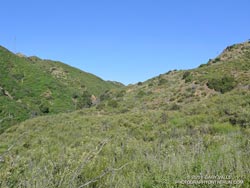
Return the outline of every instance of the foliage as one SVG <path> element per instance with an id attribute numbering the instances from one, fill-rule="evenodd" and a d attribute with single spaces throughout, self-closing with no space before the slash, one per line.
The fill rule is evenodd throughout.
<path id="1" fill-rule="evenodd" d="M 167 80 L 162 78 L 160 78 L 159 81 L 158 85 L 160 86 L 166 84 L 167 82 Z"/>
<path id="2" fill-rule="evenodd" d="M 109 100 L 108 102 L 108 106 L 113 108 L 117 108 L 118 106 L 118 102 L 115 100 Z"/>
<path id="3" fill-rule="evenodd" d="M 2 187 L 18 187 L 26 185 L 31 186 L 36 183 L 38 187 L 79 187 L 89 182 L 91 187 L 111 186 L 120 187 L 138 187 L 142 186 L 155 187 L 172 187 L 177 186 L 176 182 L 190 176 L 218 174 L 229 175 L 233 178 L 240 177 L 245 181 L 243 187 L 248 187 L 249 153 L 247 149 L 250 145 L 247 141 L 249 137 L 247 130 L 242 132 L 237 126 L 217 123 L 205 126 L 202 119 L 195 122 L 193 117 L 186 116 L 184 122 L 181 113 L 175 114 L 167 113 L 169 118 L 165 119 L 164 112 L 128 113 L 109 116 L 81 115 L 85 110 L 67 114 L 35 118 L 13 127 L 0 136 L 0 154 L 4 160 L 0 164 L 0 183 Z M 192 120 L 193 124 L 189 126 L 184 126 L 186 121 Z M 202 185 L 207 188 L 211 185 Z"/>
<path id="4" fill-rule="evenodd" d="M 199 68 L 204 67 L 209 65 L 207 64 L 202 64 L 199 66 Z"/>
<path id="5" fill-rule="evenodd" d="M 192 78 L 192 76 L 191 72 L 185 71 L 187 72 L 184 72 L 182 79 L 184 79 L 186 83 L 191 82 Z"/>
<path id="6" fill-rule="evenodd" d="M 229 120 L 231 124 L 235 125 L 239 125 L 244 128 L 249 127 L 250 127 L 250 112 L 248 111 L 242 111 L 244 112 L 239 112 L 232 115 L 234 116 L 231 116 Z"/>
<path id="7" fill-rule="evenodd" d="M 48 113 L 49 113 L 49 107 L 43 104 L 43 106 L 42 104 L 39 108 L 41 112 L 45 114 Z"/>
<path id="8" fill-rule="evenodd" d="M 213 62 L 214 63 L 216 63 L 220 61 L 220 58 L 218 57 L 214 59 Z"/>
<path id="9" fill-rule="evenodd" d="M 87 108 L 91 107 L 92 103 L 91 98 L 91 94 L 87 91 L 83 91 L 83 92 L 77 99 L 77 109 Z"/>
<path id="10" fill-rule="evenodd" d="M 208 81 L 207 85 L 210 89 L 214 89 L 216 91 L 220 91 L 218 92 L 224 93 L 230 91 L 234 88 L 236 84 L 234 78 L 230 76 L 225 76 L 221 78 L 213 78 L 209 80 Z"/>
<path id="11" fill-rule="evenodd" d="M 142 90 L 140 90 L 137 95 L 137 97 L 141 98 L 142 97 L 146 95 L 146 93 Z"/>
<path id="12" fill-rule="evenodd" d="M 100 95 L 100 100 L 102 101 L 107 100 L 111 98 L 111 94 L 109 90 L 106 90 L 105 92 Z"/>

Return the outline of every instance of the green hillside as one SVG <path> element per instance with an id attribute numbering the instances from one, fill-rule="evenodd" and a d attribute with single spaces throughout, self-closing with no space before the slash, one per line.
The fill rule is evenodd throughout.
<path id="1" fill-rule="evenodd" d="M 196 110 L 193 109 L 192 112 L 203 113 L 205 109 L 210 109 L 212 106 L 216 111 L 217 117 L 220 118 L 221 114 L 217 113 L 220 108 L 221 110 L 223 100 L 228 101 L 224 104 L 232 107 L 234 109 L 239 109 L 242 104 L 246 110 L 250 102 L 248 96 L 250 88 L 250 42 L 243 43 L 227 47 L 220 56 L 214 59 L 210 59 L 207 64 L 201 64 L 198 68 L 190 70 L 173 70 L 142 83 L 140 82 L 135 85 L 131 85 L 127 87 L 109 91 L 101 95 L 101 102 L 97 109 L 99 110 L 104 109 L 105 111 L 110 110 L 110 112 L 114 111 L 115 113 L 125 111 L 130 111 L 134 112 L 152 110 L 177 111 L 185 112 L 190 110 L 191 106 L 195 106 Z M 113 105 L 111 104 L 115 104 L 116 108 L 105 108 Z M 221 99 L 221 103 L 217 102 Z M 209 104 L 209 108 L 205 106 Z"/>
<path id="2" fill-rule="evenodd" d="M 103 92 L 110 89 L 120 87 L 119 85 L 111 82 L 107 82 L 93 75 L 69 66 L 60 62 L 48 60 L 43 60 L 36 57 L 28 57 L 18 54 L 14 54 L 2 47 L 0 47 L 0 107 L 0 133 L 8 127 L 8 126 L 24 120 L 30 118 L 40 115 L 71 111 L 92 105 L 90 99 L 91 95 L 98 96 Z"/>
<path id="3" fill-rule="evenodd" d="M 125 188 L 129 187 L 150 188 L 164 188 L 168 187 L 181 188 L 191 187 L 218 188 L 230 187 L 241 188 L 250 188 L 250 139 L 250 43 L 247 42 L 227 47 L 220 56 L 195 69 L 189 70 L 170 71 L 144 82 L 103 92 L 100 96 L 100 103 L 87 109 L 82 109 L 74 112 L 34 118 L 13 126 L 0 135 L 0 187 L 46 187 L 51 188 L 114 187 Z M 195 183 L 190 185 L 184 180 Z"/>

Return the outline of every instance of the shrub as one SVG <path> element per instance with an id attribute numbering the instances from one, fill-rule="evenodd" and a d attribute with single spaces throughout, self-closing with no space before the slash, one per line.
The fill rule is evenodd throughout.
<path id="1" fill-rule="evenodd" d="M 167 83 L 167 81 L 168 80 L 161 78 L 159 81 L 158 85 L 161 86 L 159 85 L 163 85 Z"/>
<path id="2" fill-rule="evenodd" d="M 207 66 L 209 64 L 201 64 L 199 67 L 199 68 Z"/>
<path id="3" fill-rule="evenodd" d="M 179 103 L 183 102 L 183 98 L 180 98 L 176 101 Z M 188 96 L 190 95 L 186 96 L 186 97 L 190 97 Z"/>
<path id="4" fill-rule="evenodd" d="M 102 103 L 98 104 L 96 108 L 97 110 L 101 110 L 105 108 L 106 107 L 105 103 Z"/>
<path id="5" fill-rule="evenodd" d="M 167 121 L 168 117 L 166 113 L 162 113 L 160 117 L 160 122 L 161 124 L 165 124 Z"/>
<path id="6" fill-rule="evenodd" d="M 124 90 L 120 91 L 119 94 L 118 92 L 116 96 L 117 98 L 122 97 L 125 95 L 126 91 Z"/>
<path id="7" fill-rule="evenodd" d="M 182 79 L 186 79 L 191 73 L 189 72 L 184 72 Z"/>
<path id="8" fill-rule="evenodd" d="M 234 114 L 231 118 L 230 116 L 229 122 L 233 125 L 239 125 L 244 128 L 249 127 L 250 127 L 250 113 L 248 112 L 240 112 L 242 113 L 238 113 Z"/>
<path id="9" fill-rule="evenodd" d="M 213 61 L 213 63 L 219 62 L 221 59 L 219 58 L 215 58 Z"/>
<path id="10" fill-rule="evenodd" d="M 210 80 L 208 80 L 207 85 L 210 89 L 214 89 L 216 91 L 223 93 L 233 90 L 236 85 L 234 78 L 229 76 L 225 76 L 221 78 L 214 78 Z"/>
<path id="11" fill-rule="evenodd" d="M 170 74 L 171 72 L 172 74 L 172 70 L 171 70 L 167 72 L 166 75 Z"/>
<path id="12" fill-rule="evenodd" d="M 49 113 L 49 107 L 47 105 L 43 104 L 39 107 L 39 108 L 42 113 L 45 113 L 43 114 Z"/>
<path id="13" fill-rule="evenodd" d="M 129 112 L 129 109 L 125 107 L 121 109 L 120 112 L 121 113 L 125 113 Z"/>
<path id="14" fill-rule="evenodd" d="M 76 99 L 80 96 L 76 93 L 73 93 L 72 96 L 73 99 Z"/>
<path id="15" fill-rule="evenodd" d="M 214 60 L 210 59 L 208 60 L 208 64 L 212 62 Z"/>
<path id="16" fill-rule="evenodd" d="M 182 79 L 184 79 L 186 83 L 193 81 L 192 80 L 192 74 L 189 72 L 184 72 Z"/>
<path id="17" fill-rule="evenodd" d="M 109 90 L 107 90 L 102 94 L 100 96 L 100 100 L 102 101 L 110 99 L 111 97 Z"/>
<path id="18" fill-rule="evenodd" d="M 152 82 L 147 85 L 150 87 L 152 87 L 154 84 Z"/>
<path id="19" fill-rule="evenodd" d="M 23 79 L 24 78 L 24 74 L 22 73 L 16 73 L 18 74 L 14 74 L 13 77 L 15 79 L 19 81 Z"/>
<path id="20" fill-rule="evenodd" d="M 1 89 L 0 87 L 0 96 L 4 96 L 5 94 L 4 89 Z"/>
<path id="21" fill-rule="evenodd" d="M 146 95 L 146 93 L 145 92 L 141 90 L 141 91 L 138 92 L 137 97 L 141 98 L 142 97 Z"/>
<path id="22" fill-rule="evenodd" d="M 34 118 L 34 117 L 38 116 L 39 113 L 36 111 L 31 111 L 30 114 L 30 118 Z"/>
<path id="23" fill-rule="evenodd" d="M 180 105 L 179 105 L 175 103 L 170 106 L 170 110 L 176 111 L 174 110 L 180 110 Z"/>
<path id="24" fill-rule="evenodd" d="M 89 108 L 92 104 L 91 97 L 90 93 L 88 91 L 84 91 L 81 96 L 79 96 L 77 100 L 78 100 L 77 103 L 77 109 L 85 108 Z"/>
<path id="25" fill-rule="evenodd" d="M 118 106 L 118 102 L 114 100 L 110 100 L 109 102 L 108 100 L 108 106 L 113 108 L 117 108 Z"/>
<path id="26" fill-rule="evenodd" d="M 225 49 L 229 51 L 230 51 L 236 47 L 235 43 L 234 45 L 229 46 Z"/>

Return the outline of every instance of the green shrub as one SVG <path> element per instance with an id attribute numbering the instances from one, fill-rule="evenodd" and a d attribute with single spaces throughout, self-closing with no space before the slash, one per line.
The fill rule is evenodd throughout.
<path id="1" fill-rule="evenodd" d="M 207 66 L 209 64 L 201 64 L 199 67 L 199 68 Z"/>
<path id="2" fill-rule="evenodd" d="M 209 59 L 207 63 L 208 64 L 209 64 L 214 60 L 210 59 Z"/>
<path id="3" fill-rule="evenodd" d="M 24 78 L 24 74 L 22 73 L 16 73 L 18 74 L 14 74 L 13 77 L 15 79 L 19 81 L 23 79 Z"/>
<path id="4" fill-rule="evenodd" d="M 152 87 L 154 84 L 152 82 L 147 85 L 150 87 Z"/>
<path id="5" fill-rule="evenodd" d="M 216 123 L 212 125 L 211 124 L 210 131 L 213 133 L 219 133 L 221 134 L 233 132 L 237 130 L 237 127 L 233 126 L 232 125 L 228 123 L 223 123 L 225 124 L 221 123 Z"/>
<path id="6" fill-rule="evenodd" d="M 118 106 L 118 102 L 114 100 L 109 100 L 108 102 L 108 106 L 113 108 L 117 108 Z"/>
<path id="7" fill-rule="evenodd" d="M 165 124 L 167 121 L 168 117 L 166 113 L 162 113 L 160 117 L 160 122 L 161 124 Z"/>
<path id="8" fill-rule="evenodd" d="M 170 106 L 170 110 L 176 111 L 174 110 L 180 110 L 180 105 L 179 105 L 175 103 Z"/>
<path id="9" fill-rule="evenodd" d="M 223 93 L 233 90 L 236 85 L 234 78 L 229 76 L 225 76 L 221 78 L 215 78 L 208 80 L 207 85 L 210 89 L 214 89 L 216 91 Z"/>
<path id="10" fill-rule="evenodd" d="M 41 112 L 45 114 L 48 113 L 50 112 L 48 111 L 50 111 L 48 106 L 44 104 L 42 104 L 39 108 Z"/>
<path id="11" fill-rule="evenodd" d="M 129 109 L 127 108 L 122 108 L 120 111 L 120 113 L 125 113 L 129 112 Z"/>
<path id="12" fill-rule="evenodd" d="M 123 97 L 125 95 L 126 91 L 125 90 L 121 90 L 123 91 L 118 92 L 116 96 L 118 98 Z"/>
<path id="13" fill-rule="evenodd" d="M 161 78 L 158 83 L 159 86 L 163 85 L 167 83 L 167 80 L 162 78 Z"/>
<path id="14" fill-rule="evenodd" d="M 186 79 L 191 73 L 189 72 L 184 72 L 182 79 Z"/>
<path id="15" fill-rule="evenodd" d="M 172 71 L 172 70 L 169 71 L 165 74 L 168 75 L 173 72 Z"/>
<path id="16" fill-rule="evenodd" d="M 239 125 L 244 128 L 249 127 L 250 127 L 250 112 L 242 112 L 234 114 L 232 117 L 231 116 L 229 120 L 232 125 Z"/>
<path id="17" fill-rule="evenodd" d="M 101 110 L 105 108 L 106 107 L 105 103 L 102 103 L 98 104 L 96 108 L 97 110 Z"/>
<path id="18" fill-rule="evenodd" d="M 232 51 L 232 48 L 233 50 L 236 46 L 235 43 L 234 45 L 229 46 L 226 48 L 227 49 L 225 50 Z"/>
<path id="19" fill-rule="evenodd" d="M 187 72 L 189 71 L 185 72 L 184 73 L 182 79 L 186 80 L 185 81 L 185 83 L 191 82 L 192 80 L 192 76 L 191 72 Z"/>
<path id="20" fill-rule="evenodd" d="M 79 96 L 77 100 L 78 100 L 77 103 L 77 109 L 87 108 L 91 107 L 92 104 L 91 97 L 90 93 L 88 91 L 84 91 L 81 96 Z"/>
<path id="21" fill-rule="evenodd" d="M 213 61 L 213 63 L 216 63 L 220 61 L 222 59 L 218 58 L 215 58 Z"/>
<path id="22" fill-rule="evenodd" d="M 141 98 L 142 97 L 146 95 L 146 93 L 144 91 L 140 90 L 137 95 L 137 97 Z"/>
<path id="23" fill-rule="evenodd" d="M 111 97 L 109 90 L 107 90 L 102 94 L 100 96 L 100 100 L 102 101 L 110 99 Z"/>
<path id="24" fill-rule="evenodd" d="M 77 93 L 73 93 L 72 96 L 73 99 L 77 99 L 79 96 L 79 94 Z"/>

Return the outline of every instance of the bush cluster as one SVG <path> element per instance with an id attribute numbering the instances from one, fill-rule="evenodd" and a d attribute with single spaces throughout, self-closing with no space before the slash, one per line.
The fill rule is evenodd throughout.
<path id="1" fill-rule="evenodd" d="M 209 80 L 208 79 L 207 85 L 210 89 L 214 89 L 216 91 L 223 93 L 230 91 L 236 86 L 236 83 L 233 77 L 229 76 L 225 76 L 221 78 L 213 78 Z"/>
<path id="2" fill-rule="evenodd" d="M 187 72 L 189 71 L 185 72 L 184 73 L 182 79 L 186 80 L 185 81 L 185 83 L 191 82 L 192 80 L 192 76 L 191 72 Z"/>

